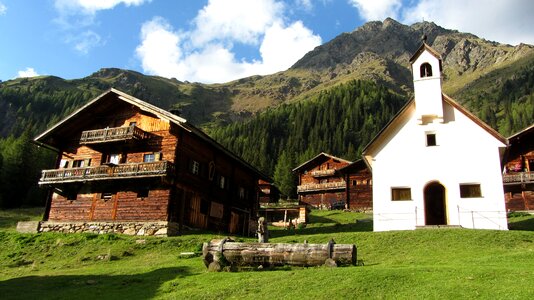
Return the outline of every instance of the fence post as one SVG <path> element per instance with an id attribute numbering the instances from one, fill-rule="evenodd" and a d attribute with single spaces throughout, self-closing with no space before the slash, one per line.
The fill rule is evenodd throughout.
<path id="1" fill-rule="evenodd" d="M 457 224 L 461 226 L 461 222 L 460 209 L 459 205 L 457 205 L 458 218 L 458 222 L 460 222 Z"/>

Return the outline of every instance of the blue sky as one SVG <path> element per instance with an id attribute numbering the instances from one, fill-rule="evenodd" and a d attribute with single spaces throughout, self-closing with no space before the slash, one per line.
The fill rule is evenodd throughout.
<path id="1" fill-rule="evenodd" d="M 407 25 L 423 20 L 432 21 L 446 28 L 473 33 L 486 39 L 515 45 L 521 42 L 534 44 L 534 1 L 528 0 L 270 0 L 31 0 L 0 0 L 0 80 L 43 75 L 54 75 L 67 79 L 82 78 L 105 67 L 116 67 L 185 81 L 210 83 L 223 82 L 258 74 L 263 75 L 285 70 L 310 50 L 344 32 L 350 32 L 366 22 L 391 17 Z"/>

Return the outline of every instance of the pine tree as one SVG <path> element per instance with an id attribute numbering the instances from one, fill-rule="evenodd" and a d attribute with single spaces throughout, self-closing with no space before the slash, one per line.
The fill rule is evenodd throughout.
<path id="1" fill-rule="evenodd" d="M 274 171 L 274 184 L 278 187 L 282 194 L 289 198 L 294 198 L 296 194 L 295 185 L 296 181 L 296 177 L 292 170 L 294 162 L 291 154 L 289 154 L 284 150 L 279 157 L 276 164 Z"/>

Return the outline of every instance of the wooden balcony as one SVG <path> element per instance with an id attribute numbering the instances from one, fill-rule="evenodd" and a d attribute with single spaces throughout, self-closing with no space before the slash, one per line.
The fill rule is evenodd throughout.
<path id="1" fill-rule="evenodd" d="M 335 174 L 336 170 L 337 169 L 328 169 L 324 170 L 319 170 L 311 171 L 310 174 L 314 177 L 322 177 L 331 176 Z"/>
<path id="2" fill-rule="evenodd" d="M 114 142 L 118 141 L 135 140 L 141 140 L 149 137 L 148 133 L 135 126 L 130 126 L 126 127 L 118 127 L 84 131 L 82 132 L 80 140 L 80 144 L 92 144 Z"/>
<path id="3" fill-rule="evenodd" d="M 136 163 L 113 165 L 104 165 L 92 167 L 70 168 L 46 170 L 43 170 L 39 183 L 41 185 L 59 183 L 79 182 L 101 180 L 137 178 L 156 177 L 166 176 L 172 174 L 173 167 L 171 162 L 165 161 L 159 161 L 155 162 Z"/>
<path id="4" fill-rule="evenodd" d="M 534 183 L 534 172 L 512 172 L 503 175 L 503 182 L 505 185 L 520 184 L 530 183 Z"/>
<path id="5" fill-rule="evenodd" d="M 316 184 L 309 184 L 301 185 L 297 186 L 297 191 L 298 193 L 302 192 L 319 191 L 324 190 L 328 190 L 345 189 L 346 187 L 346 182 L 344 181 L 341 181 L 337 182 L 322 183 Z"/>

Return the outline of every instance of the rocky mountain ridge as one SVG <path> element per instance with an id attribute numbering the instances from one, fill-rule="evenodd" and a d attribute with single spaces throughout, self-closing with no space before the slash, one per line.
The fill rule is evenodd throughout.
<path id="1" fill-rule="evenodd" d="M 354 79 L 370 80 L 385 86 L 401 96 L 409 97 L 413 91 L 409 59 L 421 43 L 422 34 L 426 35 L 428 43 L 442 55 L 444 62 L 444 91 L 461 102 L 467 87 L 488 84 L 483 79 L 488 78 L 502 82 L 514 75 L 514 71 L 526 65 L 534 64 L 534 46 L 524 44 L 513 46 L 488 41 L 471 34 L 443 28 L 431 22 L 422 22 L 408 26 L 389 18 L 382 21 L 369 22 L 349 33 L 344 33 L 309 52 L 288 70 L 265 76 L 253 76 L 222 84 L 207 84 L 183 82 L 156 76 L 148 76 L 134 71 L 111 68 L 104 68 L 85 78 L 73 80 L 65 80 L 52 76 L 17 79 L 0 83 L 0 90 L 12 89 L 27 92 L 29 102 L 34 92 L 50 93 L 70 90 L 94 96 L 108 88 L 114 87 L 166 109 L 176 108 L 181 110 L 184 117 L 200 126 L 215 126 L 248 118 L 256 113 L 281 104 L 305 100 L 322 91 Z M 0 113 L 12 114 L 21 107 L 7 107 L 7 100 L 0 99 Z M 14 120 L 13 115 L 3 119 Z M 3 135 L 10 131 L 4 128 Z"/>

